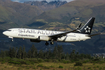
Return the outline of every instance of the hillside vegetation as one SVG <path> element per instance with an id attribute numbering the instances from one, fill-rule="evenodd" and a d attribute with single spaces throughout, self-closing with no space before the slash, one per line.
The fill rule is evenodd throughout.
<path id="1" fill-rule="evenodd" d="M 87 0 L 89 1 L 85 0 L 76 0 L 63 5 L 55 9 L 54 9 L 44 12 L 37 7 L 38 6 L 33 6 L 23 3 L 12 2 L 9 0 L 1 0 L 0 3 L 0 23 L 1 29 L 6 29 L 12 27 L 23 27 L 38 28 L 56 30 L 70 30 L 75 28 L 78 24 L 82 22 L 83 23 L 85 23 L 90 17 L 94 17 L 96 18 L 95 27 L 104 27 L 105 21 L 104 22 L 105 15 L 104 10 L 105 12 L 105 1 L 103 0 L 97 1 L 99 0 Z M 7 28 L 4 27 L 7 26 Z M 65 29 L 63 28 L 64 26 L 65 28 Z M 103 30 L 102 28 L 101 31 Z M 50 28 L 47 28 L 48 27 Z"/>
<path id="2" fill-rule="evenodd" d="M 38 17 L 34 19 L 35 20 L 31 22 L 35 22 L 40 19 L 43 19 L 45 22 L 48 22 L 48 24 L 46 23 L 45 27 L 43 28 L 46 28 L 46 26 L 53 27 L 54 30 L 54 27 L 58 27 L 56 24 L 57 22 L 61 23 L 60 27 L 59 29 L 63 28 L 65 26 L 69 28 L 69 30 L 74 28 L 72 24 L 78 25 L 78 24 L 82 22 L 82 23 L 86 23 L 87 20 L 91 17 L 95 17 L 96 19 L 95 26 L 100 25 L 99 27 L 102 26 L 100 27 L 104 27 L 105 22 L 104 17 L 105 19 L 105 12 L 104 14 L 105 10 L 105 1 L 103 0 L 99 0 L 101 1 L 95 0 L 96 1 L 92 0 L 75 0 L 77 1 L 73 1 L 57 8 L 43 13 Z M 49 26 L 52 25 L 54 26 Z M 52 24 L 53 22 L 54 24 Z"/>
<path id="3" fill-rule="evenodd" d="M 30 22 L 30 18 L 31 20 L 32 18 L 37 16 L 43 12 L 42 10 L 38 9 L 38 7 L 25 4 L 14 2 L 13 2 L 9 0 L 0 0 L 0 26 L 1 28 L 0 29 L 5 29 L 13 27 L 22 27 L 26 25 L 29 20 Z"/>

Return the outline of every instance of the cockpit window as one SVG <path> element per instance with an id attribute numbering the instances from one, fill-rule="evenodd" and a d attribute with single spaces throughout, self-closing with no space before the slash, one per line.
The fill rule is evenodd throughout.
<path id="1" fill-rule="evenodd" d="M 13 31 L 11 30 L 6 30 L 9 31 Z"/>

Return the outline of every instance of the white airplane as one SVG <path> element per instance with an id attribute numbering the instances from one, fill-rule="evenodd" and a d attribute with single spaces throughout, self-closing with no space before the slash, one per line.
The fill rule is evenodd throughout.
<path id="1" fill-rule="evenodd" d="M 75 30 L 71 31 L 67 31 L 65 32 L 61 31 L 57 31 L 43 30 L 35 29 L 21 28 L 14 28 L 8 29 L 8 30 L 3 32 L 3 34 L 9 37 L 10 39 L 11 37 L 13 42 L 13 38 L 17 38 L 30 39 L 31 42 L 35 42 L 46 41 L 45 45 L 49 45 L 48 41 L 50 41 L 50 44 L 53 44 L 54 41 L 67 42 L 68 42 L 82 41 L 83 40 L 84 41 L 88 39 L 91 39 L 91 36 L 99 35 L 100 34 L 95 34 L 91 35 L 91 33 L 93 26 L 95 18 L 93 17 L 91 17 L 83 27 L 81 27 L 81 23 Z"/>

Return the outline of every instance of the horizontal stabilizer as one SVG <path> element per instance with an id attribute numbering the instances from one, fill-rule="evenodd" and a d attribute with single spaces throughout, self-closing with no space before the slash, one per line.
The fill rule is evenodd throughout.
<path id="1" fill-rule="evenodd" d="M 89 35 L 90 37 L 98 35 L 105 35 L 105 33 L 99 33 L 95 34 Z"/>

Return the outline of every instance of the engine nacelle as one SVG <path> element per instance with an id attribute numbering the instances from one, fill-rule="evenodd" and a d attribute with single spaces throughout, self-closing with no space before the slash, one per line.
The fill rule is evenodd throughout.
<path id="1" fill-rule="evenodd" d="M 31 42 L 40 42 L 40 40 L 36 39 L 30 39 Z"/>
<path id="2" fill-rule="evenodd" d="M 46 36 L 40 36 L 39 35 L 38 40 L 49 41 L 50 39 L 50 37 Z"/>

